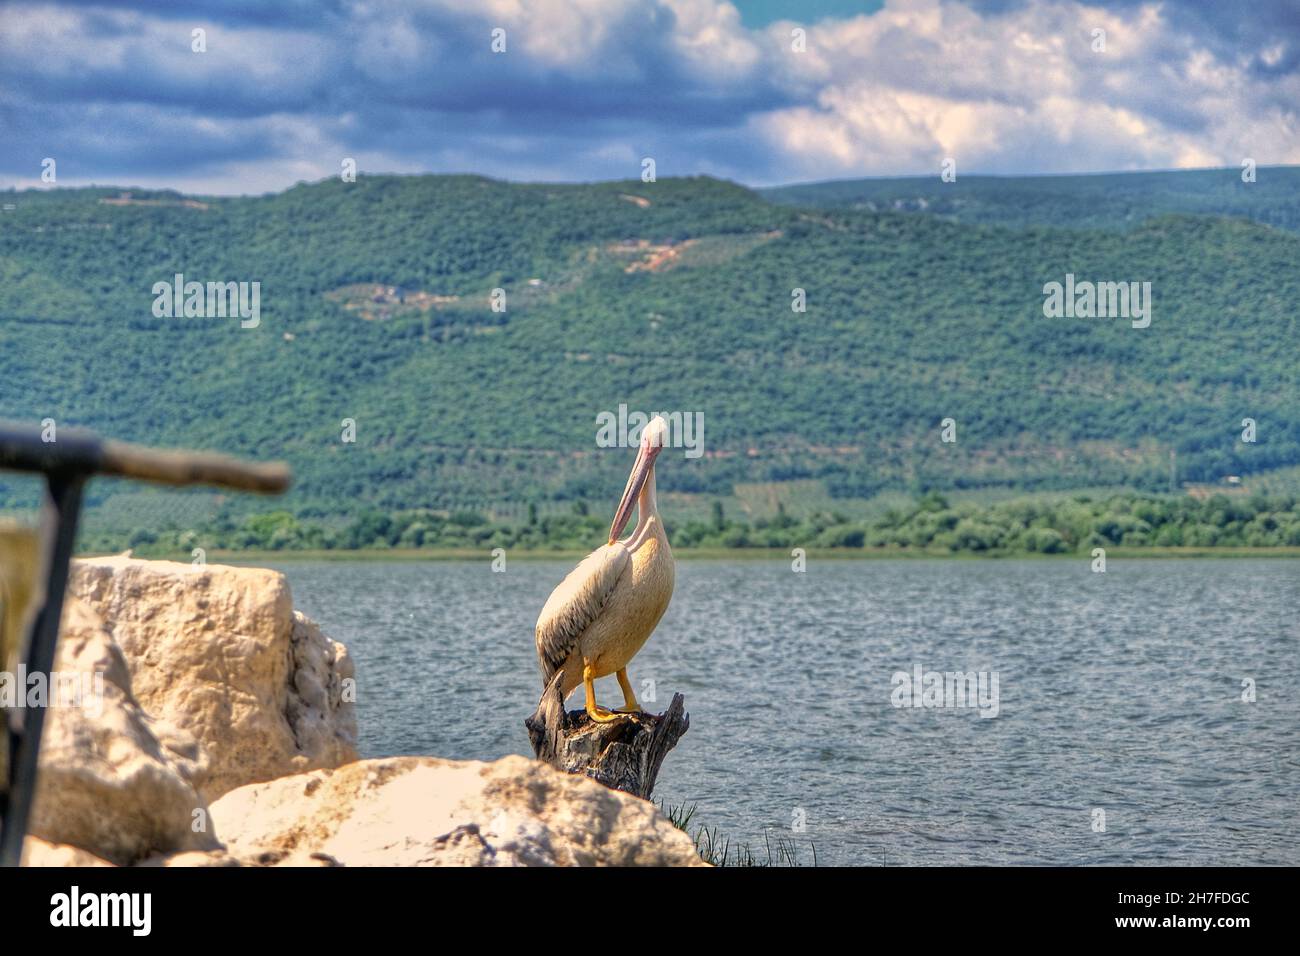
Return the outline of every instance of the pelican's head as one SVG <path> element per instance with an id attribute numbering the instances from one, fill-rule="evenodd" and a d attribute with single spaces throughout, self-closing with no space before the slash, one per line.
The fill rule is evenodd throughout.
<path id="1" fill-rule="evenodd" d="M 627 525 L 634 506 L 647 479 L 652 473 L 655 460 L 668 440 L 668 425 L 661 416 L 656 416 L 643 428 L 637 457 L 612 523 L 608 540 L 611 545 Z"/>

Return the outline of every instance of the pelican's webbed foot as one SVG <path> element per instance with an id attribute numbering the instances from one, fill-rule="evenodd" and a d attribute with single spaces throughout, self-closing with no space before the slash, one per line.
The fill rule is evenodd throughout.
<path id="1" fill-rule="evenodd" d="M 593 696 L 588 696 L 585 711 L 592 720 L 599 721 L 607 721 L 613 719 L 613 712 L 606 708 L 595 703 Z"/>

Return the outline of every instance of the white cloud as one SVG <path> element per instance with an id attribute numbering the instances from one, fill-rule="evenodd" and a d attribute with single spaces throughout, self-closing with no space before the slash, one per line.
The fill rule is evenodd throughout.
<path id="1" fill-rule="evenodd" d="M 1244 137 L 1258 144 L 1270 162 L 1296 162 L 1300 155 L 1294 112 L 1258 108 L 1252 101 L 1252 80 L 1240 65 L 1220 60 L 1192 38 L 1177 34 L 1154 2 L 1122 13 L 1075 3 L 1036 3 L 1001 14 L 979 15 L 963 4 L 921 0 L 892 0 L 883 11 L 844 22 L 820 24 L 810 32 L 808 54 L 788 54 L 787 72 L 817 79 L 816 103 L 774 110 L 753 119 L 754 130 L 795 164 L 794 179 L 910 173 L 936 173 L 944 156 L 957 158 L 959 170 L 1053 172 L 1236 164 Z M 1105 52 L 1093 51 L 1093 28 L 1106 30 Z"/>
<path id="2" fill-rule="evenodd" d="M 661 175 L 708 172 L 758 184 L 857 175 L 934 174 L 944 157 L 955 157 L 960 172 L 1053 172 L 1237 164 L 1244 155 L 1265 163 L 1300 162 L 1296 38 L 1263 27 L 1229 44 L 1211 6 L 1200 22 L 1169 4 L 1136 0 L 1034 0 L 985 8 L 955 0 L 892 0 L 874 14 L 746 30 L 734 5 L 720 0 L 368 0 L 338 7 L 314 24 L 300 15 L 283 23 L 209 22 L 207 55 L 189 50 L 190 17 L 167 17 L 143 2 L 140 9 L 10 5 L 0 37 L 0 113 L 9 145 L 0 158 L 3 182 L 30 179 L 42 155 L 68 155 L 67 181 L 204 184 L 202 191 L 260 191 L 316 174 L 335 175 L 340 156 L 357 156 L 364 170 L 480 171 L 520 179 L 586 179 L 636 176 L 636 158 L 651 153 L 662 159 Z M 490 53 L 491 29 L 507 29 L 508 53 Z M 790 32 L 797 24 L 807 30 L 807 52 L 793 51 Z M 1092 32 L 1106 30 L 1106 51 L 1093 52 Z"/>

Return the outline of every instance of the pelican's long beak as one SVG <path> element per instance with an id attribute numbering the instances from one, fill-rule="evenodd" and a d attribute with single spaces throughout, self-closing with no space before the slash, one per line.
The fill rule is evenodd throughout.
<path id="1" fill-rule="evenodd" d="M 608 543 L 613 544 L 626 526 L 641 490 L 650 474 L 661 447 L 642 442 L 639 451 L 611 526 Z"/>

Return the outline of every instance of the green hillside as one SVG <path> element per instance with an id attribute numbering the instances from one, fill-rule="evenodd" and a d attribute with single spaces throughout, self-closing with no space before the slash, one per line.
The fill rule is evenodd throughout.
<path id="1" fill-rule="evenodd" d="M 1067 228 L 1127 229 L 1164 214 L 1214 215 L 1242 218 L 1293 231 L 1300 231 L 1300 167 L 1257 167 L 1255 183 L 1243 183 L 1240 169 L 1021 177 L 969 176 L 960 173 L 954 182 L 943 183 L 938 176 L 849 180 L 784 186 L 761 190 L 762 195 L 775 202 L 807 207 L 922 213 L 963 222 L 1016 226 L 1046 225 Z"/>
<path id="2" fill-rule="evenodd" d="M 297 488 L 279 507 L 325 521 L 367 509 L 471 509 L 518 518 L 531 502 L 544 513 L 569 513 L 576 499 L 609 508 L 622 486 L 631 452 L 596 447 L 596 414 L 618 410 L 703 412 L 705 456 L 664 455 L 659 484 L 680 513 L 705 518 L 714 498 L 753 513 L 806 499 L 865 517 L 869 499 L 932 490 L 962 495 L 1096 488 L 1168 489 L 1173 450 L 1179 481 L 1215 483 L 1231 475 L 1293 474 L 1300 461 L 1295 304 L 1300 298 L 1300 236 L 1264 224 L 1214 215 L 1168 215 L 1161 196 L 1126 229 L 1040 226 L 1034 209 L 1006 212 L 1005 226 L 854 208 L 802 209 L 711 178 L 583 185 L 522 185 L 463 177 L 373 177 L 300 186 L 271 197 L 183 201 L 171 193 L 90 189 L 0 193 L 0 308 L 0 416 L 90 426 L 115 437 L 157 445 L 210 448 L 293 463 Z M 1069 273 L 1096 281 L 1151 281 L 1154 306 L 1150 328 L 1134 330 L 1126 319 L 1044 318 L 1042 286 Z M 188 280 L 261 282 L 261 325 L 245 330 L 237 318 L 155 318 L 152 286 L 180 271 Z M 159 495 L 104 481 L 93 487 L 98 512 L 126 523 L 165 519 L 181 526 L 208 518 L 222 503 L 210 495 Z M 0 507 L 34 502 L 34 483 L 4 479 Z M 1283 210 L 1300 194 L 1294 170 L 1260 170 L 1260 181 L 1286 173 L 1292 185 Z M 1258 444 L 1239 441 L 1243 417 L 1258 421 Z M 957 443 L 940 442 L 940 420 L 957 420 Z M 356 420 L 356 443 L 340 441 L 342 419 Z M 793 288 L 806 290 L 807 312 L 791 311 Z M 506 312 L 491 310 L 492 289 L 506 290 Z M 238 499 L 232 509 L 266 508 L 265 502 Z"/>

